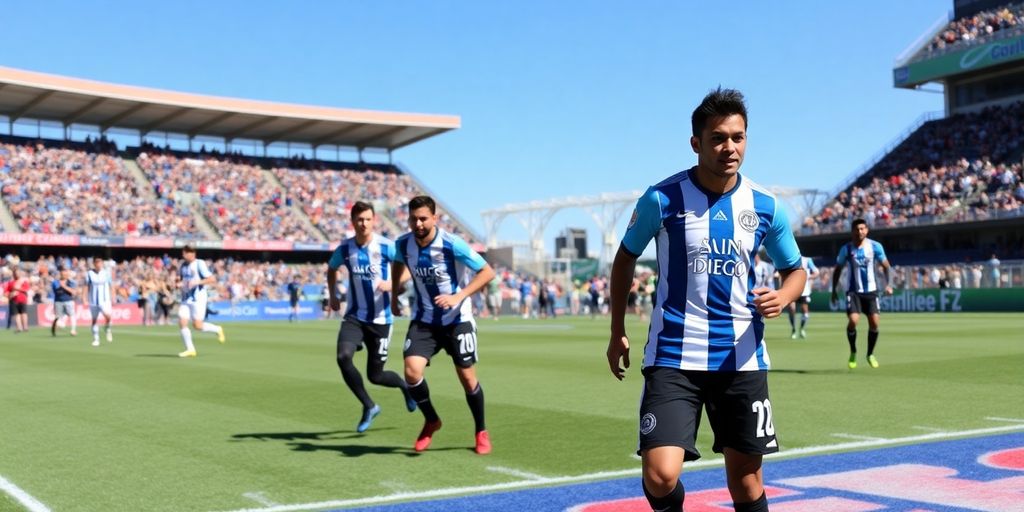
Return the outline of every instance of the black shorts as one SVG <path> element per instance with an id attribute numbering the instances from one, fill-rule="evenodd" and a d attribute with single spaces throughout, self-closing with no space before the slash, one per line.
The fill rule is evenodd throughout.
<path id="1" fill-rule="evenodd" d="M 327 310 L 329 307 L 329 299 L 322 299 L 321 302 L 322 309 Z"/>
<path id="2" fill-rule="evenodd" d="M 472 367 L 478 360 L 477 349 L 477 336 L 474 322 L 463 322 L 447 326 L 436 326 L 415 321 L 410 323 L 405 343 L 404 357 L 421 356 L 429 360 L 443 349 L 449 354 L 456 366 L 464 368 Z"/>
<path id="3" fill-rule="evenodd" d="M 871 315 L 878 314 L 880 310 L 879 305 L 879 299 L 876 293 L 855 293 L 849 292 L 847 295 L 847 314 L 855 313 Z"/>
<path id="4" fill-rule="evenodd" d="M 11 303 L 11 308 L 14 314 L 26 314 L 26 303 Z"/>
<path id="5" fill-rule="evenodd" d="M 630 291 L 627 297 L 627 307 L 630 308 L 636 307 L 637 303 L 638 296 L 637 292 Z"/>
<path id="6" fill-rule="evenodd" d="M 810 304 L 811 300 L 811 296 L 807 295 L 806 296 L 802 295 L 795 300 L 794 303 L 799 305 L 802 304 Z"/>
<path id="7" fill-rule="evenodd" d="M 366 323 L 355 319 L 345 318 L 342 323 L 337 336 L 337 350 L 340 355 L 343 344 L 350 344 L 355 346 L 357 351 L 362 350 L 364 341 L 368 350 L 368 358 L 373 359 L 382 364 L 387 361 L 392 329 L 392 324 L 380 324 Z"/>
<path id="8" fill-rule="evenodd" d="M 645 385 L 641 400 L 638 454 L 647 449 L 662 446 L 677 446 L 685 449 L 684 461 L 696 460 L 701 456 L 696 447 L 696 439 L 703 407 L 707 410 L 709 422 L 714 433 L 713 451 L 720 454 L 726 446 L 744 454 L 766 454 L 778 451 L 768 391 L 766 371 L 711 372 L 682 370 L 665 367 L 648 367 L 643 370 Z"/>
<path id="9" fill-rule="evenodd" d="M 297 299 L 293 299 L 289 301 L 291 307 L 294 308 L 298 306 L 299 302 Z"/>

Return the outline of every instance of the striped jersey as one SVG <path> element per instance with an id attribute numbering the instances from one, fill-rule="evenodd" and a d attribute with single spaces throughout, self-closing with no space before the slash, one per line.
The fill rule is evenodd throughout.
<path id="1" fill-rule="evenodd" d="M 812 279 L 810 278 L 811 274 L 817 273 L 818 270 L 812 259 L 808 257 L 801 257 L 801 268 L 803 268 L 808 275 L 802 295 L 802 297 L 809 297 L 812 292 Z"/>
<path id="2" fill-rule="evenodd" d="M 189 286 L 189 282 L 194 279 L 199 280 L 204 279 L 212 275 L 205 261 L 197 258 L 190 263 L 186 263 L 182 265 L 179 271 L 181 279 L 182 293 L 182 303 L 191 303 L 208 299 L 208 293 L 206 285 Z"/>
<path id="3" fill-rule="evenodd" d="M 408 267 L 415 285 L 416 299 L 413 309 L 412 320 L 434 325 L 452 325 L 473 320 L 472 311 L 472 302 L 468 298 L 455 308 L 440 310 L 433 302 L 438 295 L 457 293 L 469 283 L 475 273 L 483 269 L 487 262 L 460 237 L 436 227 L 436 234 L 433 240 L 425 247 L 420 248 L 413 233 L 408 233 L 400 237 L 396 242 L 397 260 Z"/>
<path id="4" fill-rule="evenodd" d="M 112 305 L 112 277 L 109 269 L 105 268 L 98 272 L 91 269 L 87 271 L 87 278 L 89 301 L 90 306 Z"/>
<path id="5" fill-rule="evenodd" d="M 783 209 L 773 194 L 741 176 L 732 190 L 721 195 L 702 189 L 695 179 L 696 167 L 679 173 L 648 189 L 639 200 L 622 242 L 622 249 L 639 256 L 652 238 L 657 243 L 658 279 L 643 366 L 660 366 L 699 371 L 746 371 L 767 370 L 771 363 L 764 342 L 764 323 L 754 304 L 755 273 L 751 270 L 756 252 L 763 245 L 777 268 L 784 271 L 800 267 L 800 253 Z"/>
<path id="6" fill-rule="evenodd" d="M 395 256 L 395 246 L 393 241 L 380 235 L 374 234 L 365 246 L 359 246 L 354 236 L 340 243 L 333 253 L 328 264 L 330 270 L 336 270 L 343 265 L 347 268 L 349 277 L 349 289 L 348 303 L 344 317 L 366 323 L 391 325 L 392 321 L 390 306 L 391 298 L 390 292 L 381 291 L 379 287 L 381 283 L 391 280 L 390 268 Z"/>
<path id="7" fill-rule="evenodd" d="M 845 265 L 848 276 L 848 282 L 847 291 L 858 293 L 875 293 L 878 289 L 878 281 L 876 273 L 876 265 L 886 261 L 884 249 L 880 243 L 866 237 L 859 247 L 853 247 L 853 242 L 848 242 L 841 247 L 836 261 L 836 265 Z"/>
<path id="8" fill-rule="evenodd" d="M 754 267 L 755 281 L 754 288 L 763 288 L 776 289 L 774 276 L 776 271 L 774 265 L 766 261 L 762 261 L 756 262 Z"/>

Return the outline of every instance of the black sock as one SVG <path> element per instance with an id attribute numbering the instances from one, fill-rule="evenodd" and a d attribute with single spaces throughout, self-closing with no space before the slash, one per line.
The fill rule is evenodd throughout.
<path id="1" fill-rule="evenodd" d="M 677 481 L 676 485 L 670 493 L 661 497 L 656 497 L 651 494 L 646 487 L 642 482 L 644 493 L 652 509 L 665 512 L 682 512 L 685 493 L 684 487 L 682 481 Z"/>
<path id="2" fill-rule="evenodd" d="M 734 503 L 734 510 L 737 512 L 768 512 L 768 502 L 764 491 L 762 494 L 756 501 L 745 503 Z"/>
<path id="3" fill-rule="evenodd" d="M 475 429 L 477 433 L 486 430 L 484 418 L 484 394 L 478 381 L 475 391 L 466 394 L 466 400 L 472 413 L 475 423 Z"/>
<path id="4" fill-rule="evenodd" d="M 788 312 L 788 316 L 792 331 L 794 332 L 796 331 L 795 320 L 795 314 L 792 310 L 787 310 Z"/>
<path id="5" fill-rule="evenodd" d="M 803 329 L 804 329 L 809 317 L 807 316 L 809 315 L 803 315 L 801 318 L 800 328 Z"/>
<path id="6" fill-rule="evenodd" d="M 418 384 L 408 386 L 410 394 L 416 402 L 418 407 L 422 412 L 425 418 L 429 422 L 434 422 L 440 420 L 430 400 L 429 389 L 424 377 Z"/>
<path id="7" fill-rule="evenodd" d="M 869 330 L 868 335 L 868 348 L 867 355 L 869 356 L 873 354 L 879 335 L 879 331 L 875 330 Z"/>
<path id="8" fill-rule="evenodd" d="M 855 354 L 857 350 L 856 349 L 856 341 L 857 333 L 856 329 L 846 331 L 847 335 L 851 354 Z"/>
<path id="9" fill-rule="evenodd" d="M 362 405 L 365 410 L 373 407 L 374 403 L 365 389 L 362 377 L 352 362 L 351 357 L 340 357 L 338 360 L 338 365 L 342 374 L 344 381 Z"/>

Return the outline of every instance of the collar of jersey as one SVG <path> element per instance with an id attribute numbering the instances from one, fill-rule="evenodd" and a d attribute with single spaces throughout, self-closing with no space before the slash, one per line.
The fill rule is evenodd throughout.
<path id="1" fill-rule="evenodd" d="M 413 236 L 414 242 L 420 251 L 430 248 L 437 239 L 441 234 L 441 228 L 437 228 L 435 225 L 435 235 L 426 246 L 421 246 L 419 245 L 414 233 Z"/>
<path id="2" fill-rule="evenodd" d="M 690 182 L 693 183 L 694 187 L 711 199 L 715 201 L 709 201 L 709 204 L 713 203 L 719 199 L 730 196 L 739 188 L 742 183 L 743 178 L 741 174 L 737 173 L 737 181 L 733 188 L 722 194 L 705 189 L 699 182 L 696 176 L 697 165 L 687 171 L 688 177 Z"/>

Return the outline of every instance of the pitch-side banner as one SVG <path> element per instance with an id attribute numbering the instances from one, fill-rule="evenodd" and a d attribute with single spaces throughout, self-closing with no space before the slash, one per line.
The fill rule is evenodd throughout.
<path id="1" fill-rule="evenodd" d="M 233 303 L 226 301 L 210 303 L 210 307 L 218 313 L 208 317 L 211 322 L 231 321 L 288 320 L 292 313 L 292 309 L 288 301 L 244 301 Z M 303 320 L 314 320 L 322 317 L 322 309 L 319 302 L 309 301 L 300 301 L 298 305 L 298 319 Z"/>
<path id="2" fill-rule="evenodd" d="M 939 78 L 977 70 L 1006 63 L 1024 58 L 1024 35 L 1019 35 L 971 47 L 963 50 L 942 55 L 931 59 L 927 59 L 894 69 L 894 84 L 898 87 L 908 87 L 918 85 Z"/>
<path id="3" fill-rule="evenodd" d="M 1024 288 L 1002 288 L 998 289 L 935 289 L 897 290 L 890 296 L 881 295 L 879 301 L 881 310 L 893 312 L 1024 312 Z M 837 304 L 830 304 L 830 292 L 812 292 L 811 308 L 814 311 L 846 311 L 846 296 L 841 294 Z"/>
<path id="4" fill-rule="evenodd" d="M 115 325 L 142 325 L 142 311 L 134 304 L 116 304 L 112 306 L 112 323 Z M 37 325 L 42 326 L 49 327 L 55 319 L 53 304 L 41 304 L 35 305 L 37 316 Z M 84 327 L 87 331 L 91 323 L 91 315 L 90 306 L 83 304 L 76 304 L 75 310 L 76 316 L 76 322 L 79 328 Z M 104 322 L 101 315 L 100 323 Z M 65 323 L 69 320 L 64 319 Z"/>

